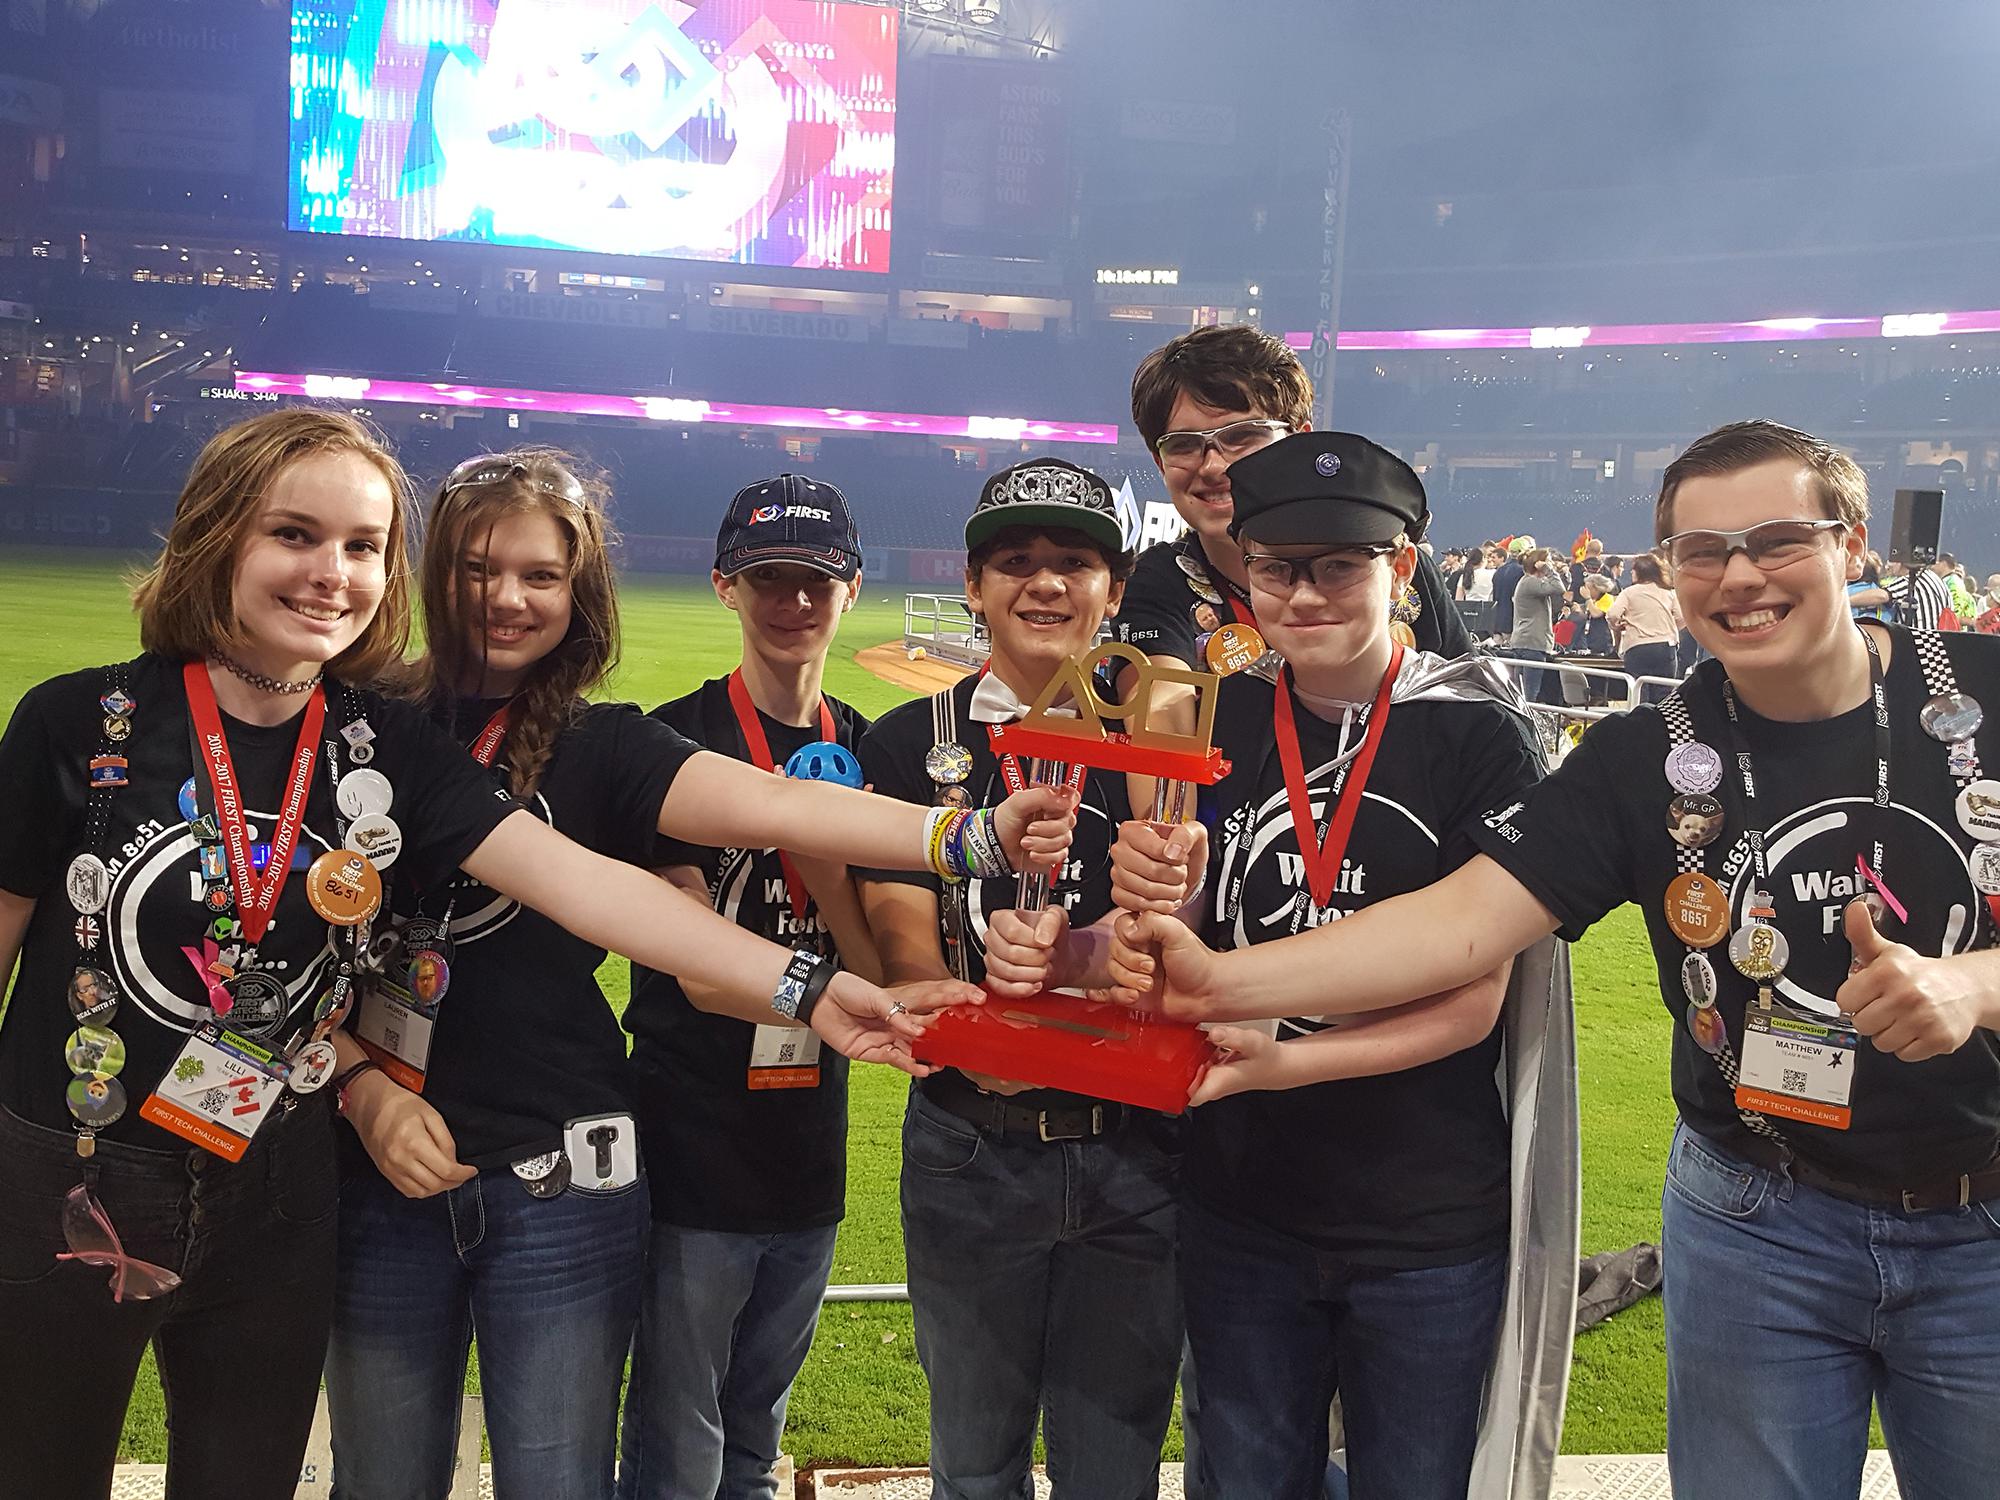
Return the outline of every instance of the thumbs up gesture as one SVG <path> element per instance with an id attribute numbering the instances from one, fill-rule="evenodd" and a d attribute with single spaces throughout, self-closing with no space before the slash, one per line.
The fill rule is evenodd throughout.
<path id="1" fill-rule="evenodd" d="M 1911 1063 L 1952 1052 L 1967 1042 L 1992 1000 L 1972 983 L 1963 959 L 1927 958 L 1879 933 L 1867 904 L 1858 899 L 1847 906 L 1842 923 L 1854 956 L 1850 976 L 1836 994 L 1837 1005 L 1851 1016 L 1858 1032 L 1871 1038 L 1876 1048 Z"/>

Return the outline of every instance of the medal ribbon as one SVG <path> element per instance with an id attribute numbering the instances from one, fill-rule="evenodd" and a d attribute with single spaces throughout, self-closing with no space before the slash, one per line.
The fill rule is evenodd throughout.
<path id="1" fill-rule="evenodd" d="M 1017 756 L 1010 752 L 1002 752 L 994 742 L 997 725 L 987 724 L 989 747 L 999 764 L 1004 782 L 1010 794 L 1017 793 L 1025 789 L 1028 783 Z M 1080 793 L 1088 771 L 1088 765 L 1072 761 L 1062 783 L 1071 790 Z M 982 678 L 990 671 L 990 664 L 983 664 L 976 676 Z"/>
<path id="2" fill-rule="evenodd" d="M 751 698 L 739 667 L 728 677 L 728 692 L 733 711 L 753 764 L 763 771 L 777 773 L 776 766 L 756 707 Z M 789 854 L 779 849 L 778 854 L 794 916 L 803 922 L 810 897 Z M 837 725 L 822 695 L 818 704 L 821 738 L 827 741 L 837 741 Z"/>
<path id="3" fill-rule="evenodd" d="M 1010 794 L 1022 791 L 1029 785 L 1017 756 L 1010 752 L 1002 752 L 993 743 L 996 731 L 1000 726 L 989 724 L 987 730 L 989 745 L 999 763 L 1005 784 Z M 1067 762 L 1068 769 L 1062 783 L 1071 790 L 1080 793 L 1090 767 L 1081 762 Z"/>
<path id="4" fill-rule="evenodd" d="M 218 706 L 205 664 L 197 660 L 184 665 L 184 680 L 203 765 L 213 792 L 243 938 L 253 948 L 267 929 L 288 876 L 304 814 L 317 753 L 317 741 L 325 716 L 325 688 L 316 685 L 307 701 L 280 814 L 270 842 L 270 857 L 261 880 L 253 868 L 241 797 Z"/>
<path id="5" fill-rule="evenodd" d="M 469 752 L 483 768 L 491 767 L 510 728 L 513 703 L 511 699 L 494 712 L 469 748 Z"/>
<path id="6" fill-rule="evenodd" d="M 1383 738 L 1391 708 L 1391 694 L 1404 657 L 1404 646 L 1396 644 L 1365 724 L 1363 744 L 1335 791 L 1337 807 L 1322 842 L 1317 839 L 1289 687 L 1289 667 L 1281 678 L 1275 698 L 1276 735 L 1294 829 L 1315 906 L 1323 909 L 1330 899 L 1373 764 Z"/>
<path id="7" fill-rule="evenodd" d="M 1860 631 L 1869 656 L 1875 756 L 1873 802 L 1878 814 L 1878 833 L 1872 844 L 1873 864 L 1863 872 L 1879 887 L 1885 878 L 1884 846 L 1879 832 L 1890 803 L 1891 737 L 1884 675 L 1879 648 L 1866 630 Z M 1750 850 L 1758 888 L 1768 888 L 1764 833 L 1754 813 L 1755 785 L 1751 752 L 1744 737 L 1733 684 L 1725 676 L 1722 689 L 1748 826 L 1745 834 Z"/>

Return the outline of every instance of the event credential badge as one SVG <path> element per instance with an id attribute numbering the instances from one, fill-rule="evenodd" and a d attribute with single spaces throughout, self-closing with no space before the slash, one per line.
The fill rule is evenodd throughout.
<path id="1" fill-rule="evenodd" d="M 212 1023 L 204 1024 L 191 1036 L 141 1110 L 141 1117 L 231 1162 L 240 1161 L 256 1131 L 264 1124 L 282 1095 L 284 1084 L 279 1060 L 267 1050 Z"/>
<path id="2" fill-rule="evenodd" d="M 1788 1013 L 1763 1010 L 1753 1005 L 1747 1009 L 1736 1101 L 1738 1108 L 1844 1131 L 1851 1123 L 1850 1099 L 1858 1050 L 1858 1035 L 1851 1029 Z"/>

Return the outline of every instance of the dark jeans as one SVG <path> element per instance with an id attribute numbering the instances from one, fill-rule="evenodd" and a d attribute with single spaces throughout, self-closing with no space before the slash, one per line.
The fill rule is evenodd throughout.
<path id="1" fill-rule="evenodd" d="M 1524 695 L 1530 703 L 1548 704 L 1559 707 L 1564 706 L 1561 673 L 1524 667 L 1515 673 L 1521 685 Z M 1535 648 L 1509 646 L 1495 649 L 1496 655 L 1522 661 L 1545 662 L 1549 660 L 1549 652 Z"/>
<path id="2" fill-rule="evenodd" d="M 913 1091 L 904 1127 L 901 1197 L 917 1349 L 930 1386 L 932 1500 L 1032 1500 L 1030 1465 L 1037 1418 L 1041 1418 L 1054 1500 L 1150 1500 L 1157 1495 L 1159 1452 L 1171 1412 L 1182 1338 L 1175 1274 L 1174 1231 L 1179 1155 L 1171 1122 L 1145 1116 L 1100 1140 L 1045 1143 L 984 1133 Z"/>
<path id="3" fill-rule="evenodd" d="M 1464 1264 L 1390 1272 L 1358 1269 L 1289 1236 L 1220 1218 L 1187 1201 L 1181 1208 L 1180 1249 L 1188 1335 L 1202 1386 L 1199 1419 L 1204 1492 L 1215 1500 L 1317 1500 L 1327 1482 L 1328 1409 L 1337 1387 L 1342 1400 L 1347 1442 L 1347 1479 L 1356 1500 L 1465 1500 L 1476 1441 L 1480 1403 L 1505 1290 L 1506 1254 L 1500 1249 Z"/>
<path id="4" fill-rule="evenodd" d="M 1659 642 L 1633 646 L 1624 652 L 1622 660 L 1625 671 L 1634 676 L 1679 677 L 1676 646 L 1672 643 Z M 1639 702 L 1656 703 L 1662 701 L 1673 690 L 1658 684 L 1642 684 Z"/>
<path id="5" fill-rule="evenodd" d="M 239 1164 L 200 1150 L 156 1151 L 100 1140 L 90 1163 L 77 1157 L 73 1132 L 38 1128 L 0 1109 L 0 1477 L 0 1493 L 42 1500 L 103 1500 L 110 1490 L 123 1419 L 144 1348 L 154 1343 L 170 1435 L 166 1492 L 170 1500 L 289 1500 L 295 1490 L 312 1420 L 332 1304 L 337 1196 L 331 1110 L 323 1094 L 268 1122 Z M 63 1199 L 88 1170 L 127 1253 L 177 1272 L 183 1284 L 162 1298 L 113 1303 L 108 1270 L 54 1258 L 66 1248 L 60 1225 Z"/>
<path id="6" fill-rule="evenodd" d="M 619 1500 L 775 1500 L 779 1489 L 774 1475 L 791 1387 L 809 1351 L 833 1261 L 838 1225 L 767 1234 L 698 1229 L 661 1222 L 653 1225 L 640 1325 L 625 1409 L 618 1483 Z"/>
<path id="7" fill-rule="evenodd" d="M 476 1330 L 496 1496 L 503 1500 L 610 1500 L 613 1490 L 618 1402 L 625 1361 L 637 1324 L 649 1202 L 645 1181 L 610 1195 L 572 1191 L 545 1200 L 531 1196 L 504 1166 L 431 1198 L 408 1199 L 372 1170 L 357 1173 L 343 1191 L 338 1305 L 327 1371 L 336 1500 L 435 1500 L 450 1489 L 468 1348 Z"/>

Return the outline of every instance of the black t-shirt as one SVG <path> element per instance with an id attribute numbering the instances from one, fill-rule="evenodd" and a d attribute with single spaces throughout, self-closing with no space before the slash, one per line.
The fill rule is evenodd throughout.
<path id="1" fill-rule="evenodd" d="M 113 871 L 108 907 L 94 918 L 104 935 L 95 950 L 122 997 L 110 1026 L 126 1044 L 127 1061 L 118 1078 L 129 1100 L 123 1118 L 102 1132 L 107 1138 L 158 1149 L 186 1149 L 181 1139 L 139 1119 L 139 1109 L 191 1032 L 210 1018 L 206 983 L 196 967 L 212 917 L 200 903 L 202 881 L 196 843 L 178 801 L 190 776 L 203 776 L 202 807 L 210 805 L 204 773 L 194 763 L 181 664 L 146 654 L 126 668 L 132 734 L 118 749 L 129 761 L 129 784 L 111 794 L 107 835 L 99 846 L 85 846 L 88 762 L 101 740 L 108 669 L 94 668 L 45 681 L 21 699 L 0 742 L 0 786 L 6 786 L 10 813 L 0 825 L 0 888 L 37 899 L 0 1036 L 0 1104 L 39 1126 L 69 1129 L 64 1041 L 75 1028 L 64 994 L 79 959 L 78 917 L 65 892 L 64 869 L 79 852 L 98 852 Z M 393 884 L 442 881 L 514 808 L 463 752 L 411 707 L 366 691 L 330 692 L 325 736 L 338 740 L 339 704 L 348 699 L 375 734 L 370 768 L 389 778 L 404 845 L 385 876 Z M 258 966 L 283 978 L 294 1016 L 302 1022 L 333 976 L 329 929 L 307 904 L 304 868 L 339 841 L 324 747 L 317 760 L 292 869 L 258 953 Z M 253 842 L 268 841 L 298 740 L 299 722 L 255 727 L 222 715 Z M 353 769 L 343 742 L 339 767 Z"/>
<path id="2" fill-rule="evenodd" d="M 1791 953 L 1780 989 L 1792 1002 L 1829 1017 L 1852 956 L 1841 926 L 1844 905 L 1855 895 L 1856 855 L 1872 856 L 1878 829 L 1884 844 L 1885 881 L 1911 913 L 1889 935 L 1933 957 L 1990 945 L 1992 926 L 1969 875 L 1944 745 L 1922 733 L 1917 714 L 1927 695 L 1910 634 L 1897 628 L 1886 680 L 1892 727 L 1892 815 L 1878 822 L 1872 800 L 1875 764 L 1872 704 L 1827 720 L 1792 724 L 1763 719 L 1738 702 L 1756 779 L 1756 811 L 1767 841 L 1768 891 Z M 1594 725 L 1557 771 L 1523 800 L 1499 806 L 1474 831 L 1478 844 L 1556 915 L 1569 939 L 1627 900 L 1639 904 L 1655 951 L 1663 1000 L 1675 1023 L 1671 1083 L 1680 1115 L 1693 1129 L 1728 1146 L 1750 1138 L 1734 1107 L 1734 1090 L 1687 1030 L 1682 965 L 1689 949 L 1667 928 L 1665 890 L 1678 871 L 1668 831 L 1667 729 L 1657 708 L 1645 707 Z M 1781 1119 L 1772 1122 L 1801 1156 L 1848 1180 L 1894 1186 L 1969 1170 L 1989 1160 L 2000 1137 L 2000 1042 L 1982 1029 L 1952 1055 L 1906 1063 L 1861 1040 L 1851 1087 L 1852 1126 L 1843 1131 Z M 1718 750 L 1729 769 L 1713 794 L 1726 810 L 1723 834 L 1705 850 L 1704 870 L 1728 890 L 1734 930 L 1748 906 L 1754 878 L 1717 662 L 1709 660 L 1681 687 L 1697 741 Z M 1960 633 L 1942 636 L 1961 689 L 1986 704 L 2000 703 L 2000 642 Z M 1741 1055 L 1745 1009 L 1756 993 L 1718 945 L 1707 950 L 1718 982 L 1717 1004 L 1735 1055 Z M 1982 765 L 2000 765 L 2000 735 L 1990 721 L 1976 736 Z"/>
<path id="3" fill-rule="evenodd" d="M 1185 1180 L 1198 1201 L 1218 1214 L 1272 1228 L 1361 1265 L 1401 1268 L 1458 1263 L 1504 1244 L 1508 1232 L 1510 1135 L 1496 1078 L 1499 1029 L 1456 1054 L 1402 1072 L 1229 1097 L 1193 1111 Z M 1540 773 L 1531 730 L 1518 716 L 1490 702 L 1414 701 L 1393 705 L 1328 907 L 1313 905 L 1273 727 L 1274 685 L 1243 674 L 1223 680 L 1216 724 L 1232 772 L 1202 801 L 1213 830 L 1203 936 L 1221 951 L 1275 941 L 1436 882 L 1476 853 L 1467 831 L 1485 809 L 1519 795 Z M 1371 708 L 1357 705 L 1347 726 L 1314 715 L 1293 697 L 1310 804 L 1323 829 L 1342 753 L 1359 744 Z M 1299 1017 L 1277 1023 L 1280 1041 L 1324 1029 L 1320 1019 Z"/>
<path id="4" fill-rule="evenodd" d="M 1109 852 L 1118 824 L 1130 818 L 1123 774 L 1087 773 L 1069 857 L 1053 887 L 1049 904 L 1064 906 L 1072 929 L 1089 926 L 1112 909 Z M 934 804 L 934 784 L 924 769 L 925 756 L 934 743 L 931 702 L 925 699 L 900 705 L 876 721 L 863 740 L 860 753 L 864 774 L 879 794 L 925 805 Z M 978 678 L 969 676 L 950 689 L 957 742 L 972 754 L 972 768 L 964 785 L 971 807 L 995 806 L 1006 798 L 1007 790 L 999 760 L 991 750 L 987 726 L 970 720 L 968 711 Z M 983 978 L 984 936 L 992 914 L 1017 907 L 1017 877 L 966 882 L 968 978 L 976 984 Z M 870 869 L 855 872 L 867 879 L 924 886 L 939 895 L 941 924 L 944 912 L 943 883 L 929 872 Z M 1046 1088 L 1011 1096 L 1014 1102 L 1039 1108 L 1055 1107 L 1082 1097 Z"/>
<path id="5" fill-rule="evenodd" d="M 838 1222 L 844 1214 L 847 1058 L 821 1045 L 813 1086 L 766 1086 L 776 1069 L 758 1068 L 759 1087 L 750 1087 L 757 1024 L 695 1008 L 674 977 L 634 965 L 625 1025 L 634 1037 L 632 1060 L 642 1137 L 651 1171 L 654 1219 L 698 1229 L 760 1234 L 804 1230 Z M 802 919 L 792 909 L 778 852 L 772 849 L 706 848 L 662 839 L 659 862 L 693 864 L 702 871 L 713 908 L 742 927 L 787 947 L 834 953 L 831 936 L 810 898 Z M 707 748 L 746 762 L 751 758 L 728 695 L 726 677 L 655 710 L 654 717 Z M 758 714 L 775 767 L 781 768 L 799 747 L 823 739 L 821 728 L 788 725 Z M 869 725 L 848 705 L 827 697 L 839 743 L 854 749 Z"/>
<path id="6" fill-rule="evenodd" d="M 398 908 L 440 919 L 449 904 L 453 950 L 449 990 L 439 1008 L 424 1096 L 446 1118 L 462 1161 L 483 1170 L 556 1149 L 569 1119 L 632 1110 L 624 1038 L 594 976 L 606 953 L 555 923 L 457 872 L 448 883 L 418 892 Z M 550 826 L 595 853 L 645 867 L 653 849 L 661 804 L 679 769 L 701 748 L 642 713 L 634 703 L 588 705 L 559 736 L 533 796 L 522 804 Z M 500 701 L 439 704 L 432 718 L 459 745 L 458 756 L 478 771 L 466 751 Z M 505 743 L 490 775 L 496 787 L 507 784 Z"/>
<path id="7" fill-rule="evenodd" d="M 1200 667 L 1197 638 L 1236 618 L 1228 601 L 1233 598 L 1249 610 L 1248 595 L 1210 566 L 1195 534 L 1190 532 L 1175 541 L 1158 543 L 1140 554 L 1114 623 L 1119 639 L 1153 656 L 1169 656 Z M 1419 547 L 1412 585 L 1421 607 L 1413 628 L 1418 648 L 1451 658 L 1470 654 L 1474 647 L 1436 562 Z"/>

